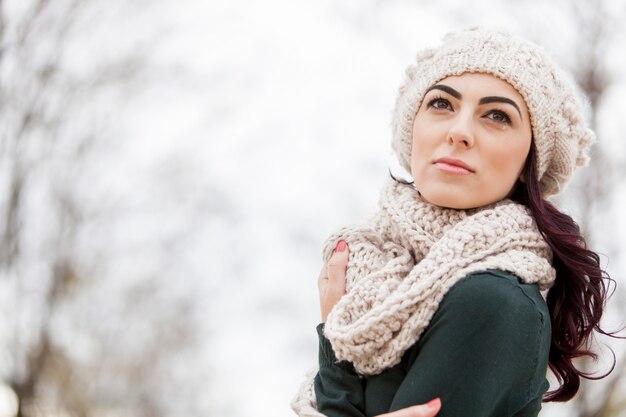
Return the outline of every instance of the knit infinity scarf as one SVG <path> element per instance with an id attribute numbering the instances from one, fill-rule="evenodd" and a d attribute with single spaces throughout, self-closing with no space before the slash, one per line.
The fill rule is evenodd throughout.
<path id="1" fill-rule="evenodd" d="M 327 317 L 324 332 L 331 344 L 338 360 L 351 361 L 359 374 L 374 375 L 399 363 L 404 352 L 416 342 L 429 323 L 443 297 L 456 282 L 471 273 L 488 269 L 499 269 L 513 273 L 526 283 L 537 283 L 542 290 L 549 288 L 554 281 L 555 271 L 551 265 L 552 251 L 537 229 L 534 221 L 526 207 L 507 199 L 479 208 L 464 210 L 444 208 L 426 202 L 412 186 L 399 183 L 390 179 L 380 196 L 378 211 L 363 225 L 345 227 L 330 236 L 325 243 L 323 253 L 324 263 L 330 258 L 338 240 L 343 239 L 348 243 L 350 253 L 346 274 L 346 292 Z M 316 409 L 313 385 L 313 379 L 317 371 L 317 367 L 309 371 L 299 391 L 290 404 L 299 416 L 322 416 Z"/>

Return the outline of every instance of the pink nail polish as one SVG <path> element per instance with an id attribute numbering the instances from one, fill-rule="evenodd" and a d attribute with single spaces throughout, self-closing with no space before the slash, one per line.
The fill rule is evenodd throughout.
<path id="1" fill-rule="evenodd" d="M 426 404 L 428 408 L 432 409 L 436 408 L 440 406 L 441 402 L 441 401 L 439 397 L 432 400 Z"/>
<path id="2" fill-rule="evenodd" d="M 336 247 L 336 251 L 339 252 L 343 252 L 347 246 L 345 241 L 344 240 L 340 240 L 337 245 Z"/>

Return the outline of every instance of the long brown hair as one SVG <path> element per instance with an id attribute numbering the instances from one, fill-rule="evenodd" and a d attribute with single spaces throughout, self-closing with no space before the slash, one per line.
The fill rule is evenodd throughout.
<path id="1" fill-rule="evenodd" d="M 598 355 L 590 349 L 594 330 L 602 334 L 615 337 L 615 332 L 608 332 L 601 328 L 600 323 L 608 296 L 608 288 L 616 283 L 601 266 L 599 254 L 589 249 L 577 223 L 568 215 L 559 211 L 553 204 L 542 198 L 536 171 L 534 141 L 532 141 L 530 151 L 523 169 L 524 182 L 518 182 L 510 198 L 528 207 L 540 232 L 553 251 L 553 265 L 556 271 L 556 279 L 553 286 L 548 292 L 546 300 L 551 317 L 552 337 L 549 358 L 549 366 L 560 384 L 558 388 L 545 394 L 544 401 L 567 401 L 577 393 L 580 386 L 580 378 L 591 379 L 600 379 L 608 375 L 615 367 L 615 358 L 611 368 L 606 374 L 596 376 L 578 369 L 573 365 L 573 359 L 580 357 L 590 357 L 595 361 Z"/>

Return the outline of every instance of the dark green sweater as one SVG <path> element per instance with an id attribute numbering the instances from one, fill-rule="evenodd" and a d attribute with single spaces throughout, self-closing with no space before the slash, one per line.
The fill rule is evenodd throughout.
<path id="1" fill-rule="evenodd" d="M 495 269 L 469 275 L 454 285 L 445 296 L 430 323 L 416 343 L 405 352 L 400 363 L 374 376 L 360 377 L 348 361 L 337 362 L 332 346 L 323 333 L 323 322 L 317 328 L 319 339 L 319 371 L 315 378 L 315 392 L 319 411 L 330 417 L 372 416 L 427 402 L 436 397 L 440 397 L 443 405 L 437 417 L 521 417 L 538 416 L 542 397 L 549 387 L 546 375 L 551 336 L 550 315 L 536 284 L 522 284 L 513 274 Z"/>

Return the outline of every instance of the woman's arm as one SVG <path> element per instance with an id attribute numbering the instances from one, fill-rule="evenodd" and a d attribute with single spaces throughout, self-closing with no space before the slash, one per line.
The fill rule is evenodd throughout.
<path id="1" fill-rule="evenodd" d="M 324 323 L 317 325 L 319 341 L 319 373 L 315 376 L 314 385 L 318 410 L 329 417 L 365 417 L 364 390 L 361 380 L 351 363 L 346 361 L 337 362 L 336 358 L 329 340 L 323 335 Z"/>
<path id="2" fill-rule="evenodd" d="M 329 340 L 324 336 L 324 321 L 317 326 L 319 342 L 319 370 L 314 380 L 314 386 L 318 411 L 329 417 L 365 417 L 364 388 L 361 379 L 350 362 L 346 361 L 338 361 Z M 335 252 L 327 264 L 322 269 L 318 281 L 322 314 L 322 320 L 325 321 L 327 316 L 337 302 L 345 292 L 345 275 L 349 252 L 345 242 L 340 241 Z M 409 407 L 376 417 L 434 417 L 438 412 L 441 406 L 441 401 L 437 398 L 428 403 Z"/>
<path id="3" fill-rule="evenodd" d="M 320 369 L 314 381 L 318 410 L 327 416 L 357 417 L 365 416 L 364 407 L 363 388 L 361 382 L 352 365 L 347 361 L 337 362 L 330 343 L 323 334 L 324 322 L 317 326 L 317 330 L 320 340 Z M 378 417 L 432 417 L 436 416 L 441 407 L 441 400 L 437 398 L 427 403 L 409 407 L 377 416 Z"/>
<path id="4" fill-rule="evenodd" d="M 390 407 L 390 411 L 397 410 L 439 395 L 443 404 L 439 416 L 503 417 L 508 416 L 536 416 L 541 406 L 541 395 L 549 388 L 545 378 L 551 337 L 549 315 L 544 301 L 535 285 L 520 284 L 513 275 L 496 270 L 471 275 L 456 284 L 447 294 L 423 335 L 410 352 L 406 377 L 400 385 Z"/>

